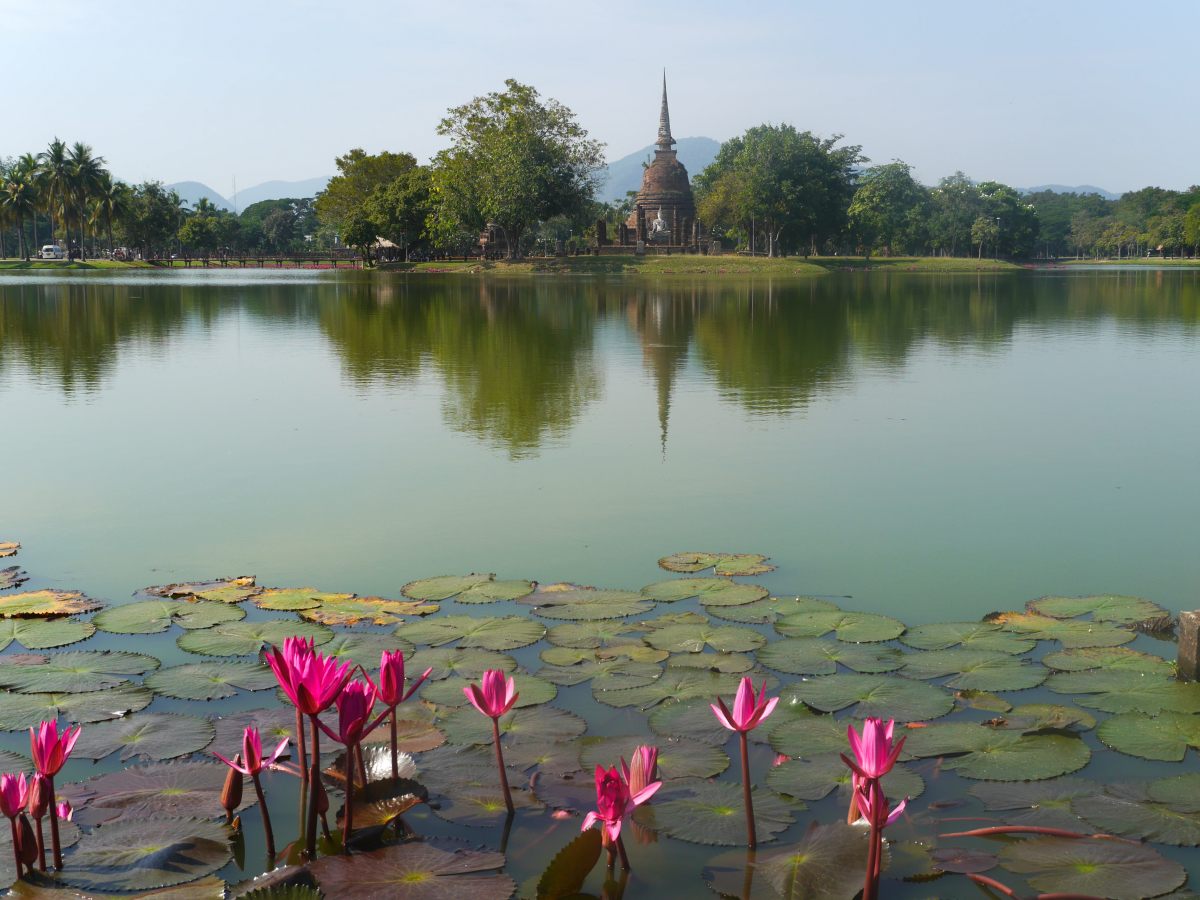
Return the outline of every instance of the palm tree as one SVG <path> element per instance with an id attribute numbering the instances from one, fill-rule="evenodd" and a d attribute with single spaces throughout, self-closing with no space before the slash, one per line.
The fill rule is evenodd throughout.
<path id="1" fill-rule="evenodd" d="M 56 213 L 63 225 L 64 229 L 64 238 L 69 246 L 69 234 L 67 230 L 66 219 L 69 207 L 70 162 L 66 143 L 56 137 L 45 152 L 39 153 L 37 158 L 41 168 L 48 211 L 51 218 L 51 239 L 54 237 Z"/>
<path id="2" fill-rule="evenodd" d="M 79 228 L 79 238 L 80 260 L 85 259 L 85 236 L 86 210 L 90 201 L 97 193 L 104 172 L 104 157 L 95 156 L 91 146 L 77 141 L 72 146 L 68 156 L 69 166 L 69 192 L 74 202 Z"/>
<path id="3" fill-rule="evenodd" d="M 93 202 L 93 223 L 98 226 L 103 223 L 107 233 L 109 253 L 113 253 L 114 247 L 112 228 L 113 221 L 124 216 L 128 210 L 129 204 L 128 189 L 123 183 L 113 180 L 110 173 L 104 172 L 99 183 L 96 195 Z"/>
<path id="4" fill-rule="evenodd" d="M 18 225 L 20 255 L 25 261 L 29 260 L 29 249 L 25 238 L 24 219 L 36 215 L 36 193 L 32 179 L 27 176 L 23 177 L 16 173 L 11 172 L 0 198 L 8 215 Z"/>
<path id="5" fill-rule="evenodd" d="M 35 207 L 42 207 L 44 200 L 44 184 L 37 157 L 31 153 L 25 153 L 18 158 L 14 166 L 14 170 L 29 178 L 33 184 L 35 199 Z M 37 209 L 32 219 L 32 240 L 34 248 L 40 246 L 38 236 Z"/>

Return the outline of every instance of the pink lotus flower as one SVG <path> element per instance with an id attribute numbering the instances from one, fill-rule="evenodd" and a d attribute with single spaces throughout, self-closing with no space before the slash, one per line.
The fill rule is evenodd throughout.
<path id="1" fill-rule="evenodd" d="M 720 698 L 711 707 L 714 713 L 723 726 L 730 730 L 744 734 L 754 729 L 770 715 L 779 701 L 778 697 L 765 699 L 765 680 L 756 699 L 752 679 L 747 676 L 742 679 L 737 692 L 732 713 Z"/>
<path id="2" fill-rule="evenodd" d="M 240 763 L 238 756 L 231 760 L 214 751 L 214 755 L 231 768 L 244 775 L 252 777 L 257 775 L 265 768 L 271 768 L 286 748 L 289 742 L 286 736 L 275 749 L 271 756 L 263 760 L 261 738 L 257 728 L 253 726 L 247 726 L 244 731 L 240 759 L 245 761 Z"/>
<path id="3" fill-rule="evenodd" d="M 56 812 L 59 819 L 70 821 L 73 817 L 73 809 L 69 801 L 64 800 L 57 804 Z"/>
<path id="4" fill-rule="evenodd" d="M 352 662 L 338 663 L 335 659 L 310 649 L 306 650 L 303 642 L 297 641 L 288 653 L 272 647 L 266 657 L 282 689 L 296 708 L 306 715 L 315 716 L 330 706 L 353 674 Z"/>
<path id="5" fill-rule="evenodd" d="M 481 713 L 493 719 L 498 719 L 512 708 L 519 696 L 515 689 L 515 682 L 513 678 L 506 678 L 504 672 L 497 670 L 488 670 L 482 675 L 481 686 L 473 683 L 463 688 L 463 692 L 474 707 Z"/>
<path id="6" fill-rule="evenodd" d="M 426 669 L 422 674 L 411 686 L 407 692 L 404 691 L 405 679 L 405 667 L 403 651 L 382 651 L 380 666 L 380 679 L 377 691 L 379 700 L 387 707 L 394 708 L 411 697 L 432 672 L 432 667 Z"/>
<path id="7" fill-rule="evenodd" d="M 887 799 L 878 782 L 874 782 L 871 790 L 859 789 L 856 794 L 858 805 L 863 817 L 869 822 L 873 822 L 872 813 L 875 802 L 886 805 Z M 891 826 L 903 813 L 909 798 L 905 798 L 893 809 L 887 815 L 879 827 Z"/>
<path id="8" fill-rule="evenodd" d="M 659 753 L 658 747 L 651 745 L 638 745 L 632 755 L 632 764 L 628 765 L 621 759 L 622 774 L 631 794 L 636 796 L 650 784 L 658 781 L 657 761 Z"/>
<path id="9" fill-rule="evenodd" d="M 772 767 L 777 767 L 787 762 L 791 761 L 791 757 L 785 754 L 777 754 L 772 763 Z"/>
<path id="10" fill-rule="evenodd" d="M 0 813 L 12 820 L 26 808 L 29 796 L 28 782 L 24 773 L 5 773 L 0 776 Z"/>
<path id="11" fill-rule="evenodd" d="M 847 733 L 851 748 L 856 758 L 856 762 L 842 754 L 841 758 L 861 780 L 874 780 L 882 777 L 893 769 L 906 738 L 902 738 L 893 745 L 894 720 L 889 720 L 886 725 L 879 718 L 868 718 L 864 723 L 861 738 L 852 725 L 848 726 Z"/>
<path id="12" fill-rule="evenodd" d="M 366 726 L 375 703 L 375 687 L 369 680 L 365 682 L 352 681 L 345 685 L 336 701 L 338 712 L 338 733 L 334 732 L 321 723 L 321 729 L 332 738 L 348 747 L 358 743 L 365 735 Z"/>
<path id="13" fill-rule="evenodd" d="M 648 784 L 636 793 L 632 793 L 615 768 L 607 770 L 597 765 L 595 773 L 597 811 L 589 812 L 583 821 L 581 830 L 586 831 L 598 822 L 602 825 L 604 846 L 618 841 L 623 821 L 631 815 L 636 807 L 646 802 L 661 786 L 661 781 L 656 781 Z"/>
<path id="14" fill-rule="evenodd" d="M 60 737 L 56 721 L 43 721 L 36 730 L 30 728 L 31 752 L 35 768 L 42 775 L 52 777 L 60 771 L 68 758 L 81 732 L 81 728 L 77 725 L 74 729 L 68 728 Z"/>
<path id="15" fill-rule="evenodd" d="M 43 818 L 47 811 L 52 798 L 52 794 L 48 781 L 44 775 L 36 774 L 30 781 L 28 804 L 29 811 L 36 821 Z"/>

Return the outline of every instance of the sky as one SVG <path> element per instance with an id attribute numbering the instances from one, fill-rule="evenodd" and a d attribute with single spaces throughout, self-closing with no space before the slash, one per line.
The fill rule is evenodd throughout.
<path id="1" fill-rule="evenodd" d="M 706 135 L 722 141 L 762 122 L 788 123 L 821 135 L 842 134 L 877 164 L 902 158 L 926 184 L 957 171 L 1018 186 L 1091 184 L 1117 192 L 1150 185 L 1179 189 L 1200 182 L 1200 117 L 1195 114 L 1195 46 L 1200 4 L 1187 0 L 1137 4 L 1092 0 L 835 4 L 780 0 L 743 3 L 667 0 L 627 4 L 530 1 L 340 4 L 307 0 L 183 3 L 172 0 L 57 0 L 52 4 L 0 0 L 0 34 L 6 89 L 0 109 L 0 157 L 40 150 L 54 137 L 89 142 L 122 180 L 202 181 L 220 193 L 274 179 L 295 180 L 335 173 L 334 158 L 349 149 L 408 151 L 424 161 L 444 146 L 435 129 L 447 109 L 517 79 L 566 104 L 614 160 L 654 141 L 662 68 L 667 69 L 674 136 Z"/>

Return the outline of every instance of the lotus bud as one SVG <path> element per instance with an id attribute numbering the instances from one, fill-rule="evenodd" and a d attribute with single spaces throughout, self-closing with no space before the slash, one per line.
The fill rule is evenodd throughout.
<path id="1" fill-rule="evenodd" d="M 64 800 L 57 804 L 56 809 L 57 817 L 61 820 L 70 821 L 73 817 L 73 809 L 69 801 Z"/>
<path id="2" fill-rule="evenodd" d="M 39 857 L 36 837 L 27 817 L 23 814 L 18 817 L 17 823 L 18 849 L 22 862 L 28 867 L 32 868 L 33 864 L 37 862 Z"/>
<path id="3" fill-rule="evenodd" d="M 52 799 L 49 784 L 45 777 L 39 774 L 32 779 L 28 807 L 30 813 L 35 820 L 41 820 L 46 814 Z"/>
<path id="4" fill-rule="evenodd" d="M 220 798 L 221 805 L 225 812 L 227 825 L 232 819 L 233 812 L 242 803 L 243 789 L 243 775 L 239 770 L 233 767 L 229 767 Z M 240 762 L 240 753 L 234 757 L 235 762 Z"/>

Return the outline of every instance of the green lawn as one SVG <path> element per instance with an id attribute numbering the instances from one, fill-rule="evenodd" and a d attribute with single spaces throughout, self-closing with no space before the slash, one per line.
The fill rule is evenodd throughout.
<path id="1" fill-rule="evenodd" d="M 1082 259 L 1060 260 L 1061 264 L 1070 266 L 1075 265 L 1093 266 L 1098 265 L 1139 265 L 1155 267 L 1171 266 L 1200 267 L 1200 258 L 1169 258 L 1165 259 L 1154 257 L 1136 257 L 1120 259 Z"/>
<path id="2" fill-rule="evenodd" d="M 35 259 L 28 261 L 17 259 L 0 259 L 0 270 L 27 270 L 31 269 L 54 270 L 88 270 L 142 268 L 152 268 L 148 263 L 139 261 L 125 262 L 110 260 L 89 260 L 85 262 L 74 261 L 44 260 Z"/>

